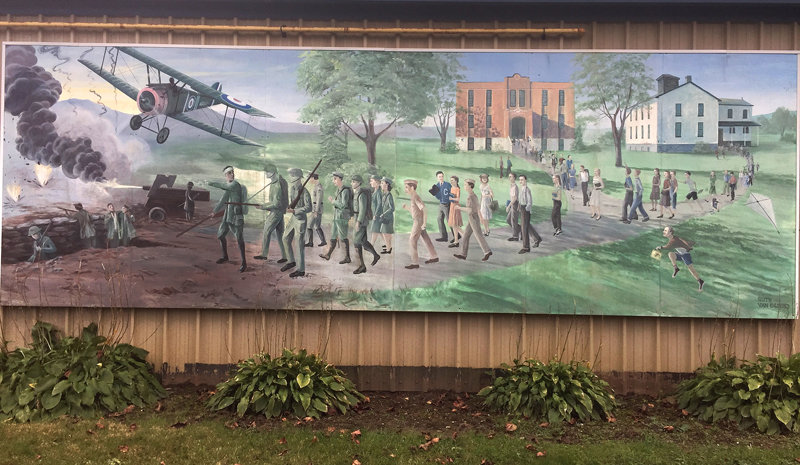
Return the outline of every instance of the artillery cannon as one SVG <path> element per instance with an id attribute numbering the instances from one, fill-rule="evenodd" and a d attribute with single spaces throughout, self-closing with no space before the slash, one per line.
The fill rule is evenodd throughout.
<path id="1" fill-rule="evenodd" d="M 168 175 L 158 174 L 153 182 L 152 186 L 142 186 L 143 190 L 148 191 L 145 207 L 151 220 L 158 221 L 163 221 L 169 216 L 176 216 L 183 217 L 184 213 L 185 192 L 186 188 L 173 188 L 177 175 Z M 206 202 L 210 201 L 210 194 L 208 190 L 200 188 L 192 188 L 194 202 Z"/>

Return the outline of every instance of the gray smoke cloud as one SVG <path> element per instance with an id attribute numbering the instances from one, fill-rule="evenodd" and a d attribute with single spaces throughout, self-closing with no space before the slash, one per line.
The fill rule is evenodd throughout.
<path id="1" fill-rule="evenodd" d="M 79 179 L 85 182 L 104 181 L 104 173 L 106 169 L 102 154 L 92 148 L 92 140 L 87 137 L 72 138 L 59 135 L 54 124 L 57 118 L 56 114 L 51 108 L 58 100 L 62 92 L 61 84 L 48 71 L 37 65 L 36 50 L 31 46 L 10 45 L 6 47 L 5 104 L 5 111 L 18 118 L 16 145 L 19 152 L 24 158 L 55 167 L 61 167 L 65 175 L 72 179 Z"/>

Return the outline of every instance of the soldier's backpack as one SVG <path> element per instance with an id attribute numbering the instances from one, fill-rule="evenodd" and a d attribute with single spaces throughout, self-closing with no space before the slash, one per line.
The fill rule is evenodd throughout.
<path id="1" fill-rule="evenodd" d="M 351 187 L 345 186 L 344 185 L 343 190 L 344 191 L 348 191 L 350 192 L 349 199 L 347 207 L 349 214 L 352 215 L 353 211 L 354 194 Z"/>
<path id="2" fill-rule="evenodd" d="M 369 221 L 373 219 L 372 203 L 371 198 L 373 192 L 371 188 L 367 187 L 362 187 L 358 190 L 360 191 L 359 195 L 366 195 L 366 213 L 365 220 Z"/>

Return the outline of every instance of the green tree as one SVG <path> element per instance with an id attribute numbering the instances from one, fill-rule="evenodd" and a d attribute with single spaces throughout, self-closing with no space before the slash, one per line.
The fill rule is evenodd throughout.
<path id="1" fill-rule="evenodd" d="M 456 81 L 464 80 L 464 76 L 461 72 L 463 68 L 459 61 L 460 54 L 450 53 L 441 53 L 436 55 L 432 65 L 433 73 L 432 92 L 436 108 L 434 118 L 435 126 L 440 137 L 440 151 L 446 151 L 447 141 L 447 134 L 451 120 L 457 112 L 456 101 Z"/>
<path id="2" fill-rule="evenodd" d="M 782 138 L 787 129 L 796 127 L 796 114 L 784 107 L 778 107 L 773 113 L 771 119 L 771 125 L 773 129 L 780 132 Z"/>
<path id="3" fill-rule="evenodd" d="M 305 52 L 297 73 L 299 87 L 312 98 L 300 111 L 302 121 L 319 124 L 325 121 L 341 121 L 344 126 L 366 145 L 368 165 L 376 166 L 376 147 L 378 139 L 395 124 L 408 124 L 420 126 L 426 118 L 435 112 L 434 84 L 435 54 L 426 52 L 409 53 L 350 50 L 338 51 L 313 51 Z M 387 122 L 382 130 L 375 127 L 381 125 L 380 120 Z"/>
<path id="4" fill-rule="evenodd" d="M 652 83 L 646 61 L 649 55 L 645 54 L 599 53 L 577 53 L 573 61 L 576 69 L 572 77 L 578 97 L 577 111 L 588 110 L 605 117 L 609 120 L 616 152 L 615 165 L 619 167 L 623 166 L 622 153 L 622 142 L 625 124 L 633 108 L 649 99 Z"/>

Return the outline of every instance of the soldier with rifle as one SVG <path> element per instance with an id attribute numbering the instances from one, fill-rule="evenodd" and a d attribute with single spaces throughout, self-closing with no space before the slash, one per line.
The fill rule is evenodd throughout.
<path id="1" fill-rule="evenodd" d="M 49 224 L 43 233 L 38 226 L 30 226 L 28 236 L 33 239 L 33 253 L 27 261 L 32 263 L 35 262 L 49 260 L 57 256 L 57 250 L 54 243 L 49 237 L 45 235 L 50 226 Z"/>
<path id="2" fill-rule="evenodd" d="M 290 196 L 293 200 L 286 211 L 292 215 L 287 223 L 286 230 L 283 240 L 283 246 L 288 255 L 289 262 L 281 268 L 281 271 L 286 271 L 297 266 L 296 270 L 288 275 L 293 278 L 305 275 L 305 238 L 307 222 L 307 213 L 311 211 L 312 207 L 311 197 L 309 193 L 301 182 L 302 178 L 302 171 L 298 168 L 292 168 L 288 170 L 291 187 Z M 293 243 L 295 235 L 297 236 L 299 263 L 296 263 L 293 248 Z"/>
<path id="3" fill-rule="evenodd" d="M 269 183 L 269 194 L 268 203 L 257 205 L 256 208 L 267 212 L 264 226 L 262 242 L 262 250 L 260 254 L 253 257 L 258 260 L 267 260 L 271 237 L 274 231 L 281 253 L 281 258 L 277 263 L 284 263 L 288 261 L 283 239 L 284 235 L 284 217 L 288 204 L 288 186 L 286 180 L 277 173 L 277 168 L 273 163 L 267 162 L 264 166 L 264 170 Z"/>
<path id="4" fill-rule="evenodd" d="M 246 207 L 243 203 L 247 197 L 247 192 L 245 187 L 235 180 L 234 168 L 229 165 L 222 170 L 226 178 L 226 183 L 210 182 L 209 185 L 223 190 L 223 195 L 208 218 L 212 218 L 219 212 L 223 212 L 222 221 L 219 227 L 217 236 L 221 244 L 222 256 L 216 263 L 221 264 L 229 261 L 227 250 L 227 241 L 226 237 L 229 231 L 236 237 L 241 259 L 240 272 L 244 272 L 247 268 L 245 252 L 245 244 L 243 235 L 244 219 L 246 212 Z"/>
<path id="5" fill-rule="evenodd" d="M 86 249 L 94 247 L 96 230 L 95 229 L 90 215 L 83 207 L 82 203 L 74 203 L 75 210 L 59 207 L 58 208 L 64 211 L 68 218 L 77 220 L 79 228 L 79 234 L 83 248 Z"/>

